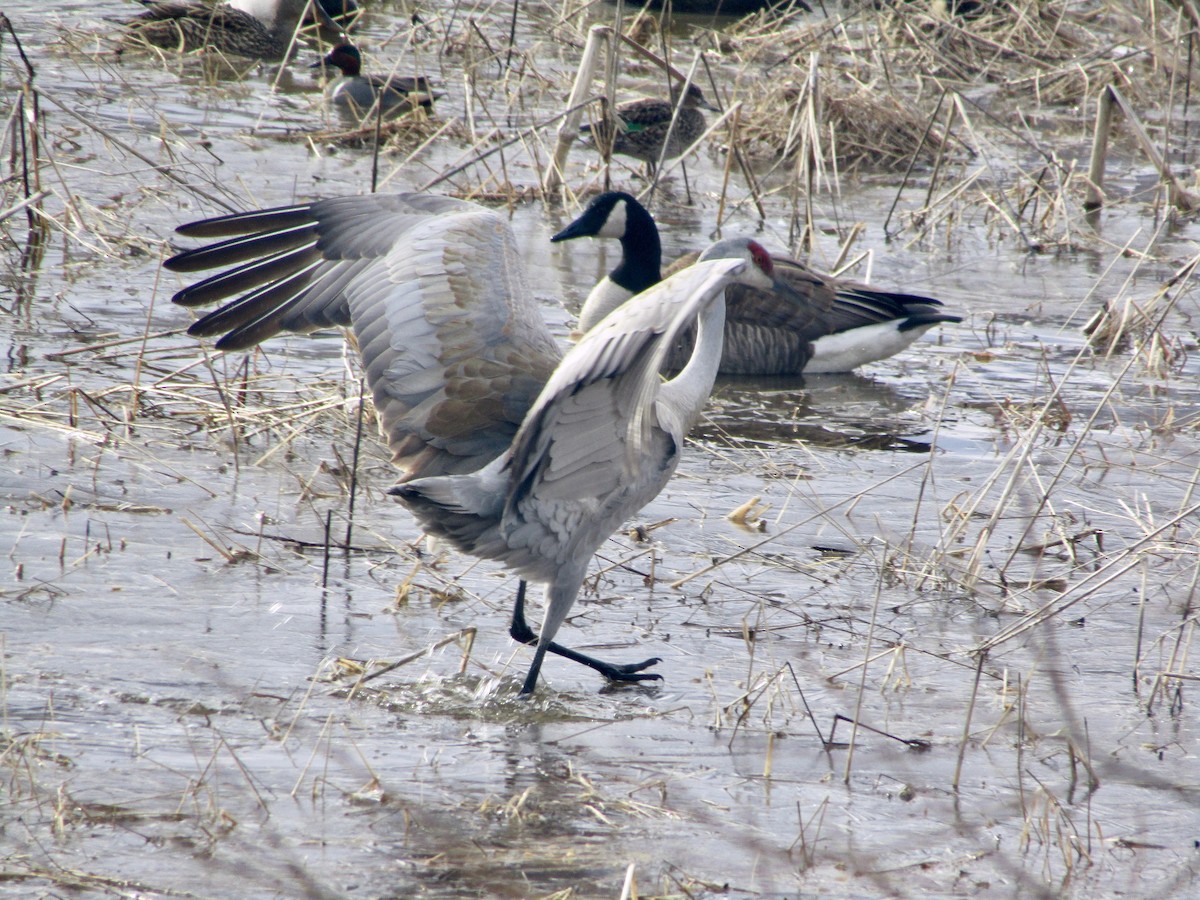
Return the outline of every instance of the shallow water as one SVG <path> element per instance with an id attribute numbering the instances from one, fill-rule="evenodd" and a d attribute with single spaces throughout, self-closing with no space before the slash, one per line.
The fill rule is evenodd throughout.
<path id="1" fill-rule="evenodd" d="M 57 4 L 58 19 L 22 1 L 6 10 L 35 61 L 54 164 L 41 173 L 55 224 L 39 259 L 20 266 L 25 218 L 5 221 L 5 373 L 0 388 L 6 574 L 3 602 L 4 892 L 29 893 L 486 897 L 617 896 L 632 864 L 641 895 L 881 896 L 1191 894 L 1196 890 L 1197 727 L 1184 680 L 1155 681 L 1162 672 L 1189 678 L 1196 553 L 1197 440 L 1194 292 L 1165 323 L 1181 356 L 1167 372 L 1150 371 L 1128 352 L 1092 357 L 1078 326 L 1126 281 L 1147 300 L 1196 249 L 1192 222 L 1158 236 L 1150 203 L 1129 198 L 1104 214 L 1102 234 L 1081 251 L 1031 256 L 969 209 L 950 235 L 885 241 L 881 226 L 896 179 L 848 183 L 819 202 L 822 226 L 863 220 L 873 283 L 938 296 L 968 319 L 854 375 L 722 382 L 675 479 L 638 517 L 652 540 L 614 536 L 562 637 L 616 661 L 661 656 L 659 684 L 606 691 L 591 672 L 551 659 L 535 701 L 514 700 L 529 657 L 505 636 L 514 582 L 493 566 L 425 549 L 410 517 L 383 494 L 395 475 L 379 442 L 364 439 L 351 553 L 321 553 L 327 511 L 342 540 L 359 389 L 338 335 L 276 342 L 249 358 L 215 356 L 182 333 L 191 315 L 167 302 L 177 283 L 157 267 L 175 224 L 223 210 L 368 189 L 369 154 L 291 138 L 328 123 L 302 66 L 287 91 L 270 94 L 270 70 L 212 85 L 193 63 L 102 55 L 121 2 Z M 616 259 L 611 246 L 546 241 L 575 211 L 516 204 L 512 221 L 553 329 L 564 335 L 587 286 Z M 723 157 L 703 154 L 688 167 L 699 189 L 691 207 L 674 179 L 661 216 L 668 256 L 714 229 Z M 504 128 L 556 111 L 559 86 L 477 84 L 472 115 L 499 108 L 506 90 L 524 98 Z M 470 142 L 450 137 L 402 168 L 386 157 L 387 190 L 417 187 L 467 157 Z M 435 40 L 422 48 L 447 92 L 438 115 L 466 118 L 463 28 L 437 57 Z M 401 6 L 376 4 L 361 39 L 383 59 L 403 58 Z M 576 52 L 521 23 L 544 78 L 565 80 Z M 517 185 L 537 183 L 528 155 L 516 149 L 491 171 Z M 352 660 L 396 660 L 436 649 L 356 688 Z M 760 236 L 774 248 L 787 246 L 788 207 L 776 197 Z M 761 531 L 732 524 L 725 514 L 757 495 L 767 505 Z M 503 47 L 510 9 L 478 12 L 484 34 Z M 1134 159 L 1111 182 L 1124 198 L 1146 180 Z M 838 237 L 822 233 L 813 264 L 831 265 Z M 1055 602 L 1063 608 L 1019 634 L 1023 616 Z M 1146 264 L 1117 253 L 1127 241 L 1154 252 Z M 486 179 L 478 167 L 449 182 L 463 189 Z M 571 158 L 580 185 L 593 174 L 580 151 Z M 8 42 L 2 83 L 20 82 Z M 979 672 L 972 650 L 999 637 Z M 744 211 L 725 230 L 759 228 Z M 1087 122 L 1062 145 L 1086 147 Z M 1038 414 L 1056 386 L 1062 403 Z"/>

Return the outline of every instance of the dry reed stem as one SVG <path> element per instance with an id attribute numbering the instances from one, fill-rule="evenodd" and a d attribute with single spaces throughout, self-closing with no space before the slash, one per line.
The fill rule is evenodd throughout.
<path id="1" fill-rule="evenodd" d="M 862 718 L 865 696 L 867 672 L 869 664 L 872 643 L 878 621 L 879 608 L 883 591 L 883 569 L 881 568 L 876 583 L 875 595 L 863 648 L 864 660 L 862 664 L 856 698 L 856 705 L 843 773 L 843 783 L 849 784 L 853 767 L 853 760 L 857 744 L 859 725 Z"/>
<path id="2" fill-rule="evenodd" d="M 1036 478 L 1039 472 L 1030 460 L 1043 430 L 1049 426 L 1048 414 L 1061 399 L 1061 392 L 1085 357 L 1082 351 L 1077 354 L 1043 402 L 1040 409 L 999 467 L 992 473 L 982 489 L 977 492 L 971 510 L 977 509 L 981 501 L 1002 478 L 1002 472 L 1008 472 L 988 521 L 980 530 L 975 552 L 968 558 L 966 568 L 968 573 L 979 568 L 991 534 L 995 533 L 999 520 L 1009 507 L 1022 473 L 1028 472 Z M 1063 478 L 1069 467 L 1085 445 L 1095 426 L 1096 421 L 1137 360 L 1131 356 L 1098 402 L 1057 469 L 1043 488 L 1034 512 L 1026 517 L 1027 525 L 1000 569 L 1001 573 L 1011 564 L 1050 497 L 1054 486 Z M 962 528 L 949 531 L 943 546 L 948 547 L 959 540 Z M 968 519 L 964 515 L 958 520 L 965 526 Z M 1168 312 L 1163 309 L 1159 322 Z"/>
<path id="3" fill-rule="evenodd" d="M 362 670 L 346 695 L 347 700 L 353 699 L 365 683 L 404 666 L 419 659 L 430 656 L 436 651 L 452 643 L 461 643 L 463 647 L 463 655 L 459 670 L 460 676 L 469 662 L 476 634 L 476 627 L 465 628 L 454 634 L 446 636 L 413 653 L 391 663 L 382 666 L 371 671 L 372 664 L 379 664 L 378 660 L 372 660 L 362 666 Z"/>

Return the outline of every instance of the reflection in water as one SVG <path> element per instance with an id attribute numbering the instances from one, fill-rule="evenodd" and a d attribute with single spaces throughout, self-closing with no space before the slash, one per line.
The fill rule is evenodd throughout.
<path id="1" fill-rule="evenodd" d="M 732 440 L 790 444 L 800 441 L 812 446 L 925 453 L 931 451 L 929 441 L 916 437 L 928 434 L 928 424 L 922 419 L 907 421 L 914 403 L 890 385 L 862 375 L 851 373 L 839 375 L 781 378 L 738 377 L 721 379 L 715 388 L 702 421 L 693 429 L 692 437 L 701 440 Z"/>

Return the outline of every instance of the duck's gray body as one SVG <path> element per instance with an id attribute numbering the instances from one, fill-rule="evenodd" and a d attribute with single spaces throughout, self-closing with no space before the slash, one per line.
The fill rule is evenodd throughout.
<path id="1" fill-rule="evenodd" d="M 435 97 L 428 80 L 424 77 L 363 75 L 360 51 L 353 44 L 342 43 L 333 48 L 318 65 L 332 66 L 340 71 L 340 76 L 331 80 L 326 89 L 326 96 L 333 106 L 358 121 L 374 112 L 378 103 L 385 118 L 409 113 L 418 106 L 430 107 Z"/>
<path id="2" fill-rule="evenodd" d="M 381 104 L 383 116 L 388 117 L 405 114 L 419 106 L 430 107 L 431 101 L 428 86 L 418 79 L 409 77 L 349 76 L 344 75 L 331 82 L 327 89 L 327 97 L 334 106 L 359 119 L 372 112 L 377 101 Z"/>

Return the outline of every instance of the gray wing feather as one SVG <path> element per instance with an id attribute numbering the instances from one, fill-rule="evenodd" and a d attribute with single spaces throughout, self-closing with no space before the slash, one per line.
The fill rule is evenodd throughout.
<path id="1" fill-rule="evenodd" d="M 181 227 L 184 236 L 227 239 L 179 254 L 166 267 L 182 273 L 230 265 L 234 268 L 178 292 L 176 303 L 198 305 L 249 291 L 193 324 L 192 334 L 224 334 L 216 345 L 223 350 L 249 347 L 282 332 L 303 332 L 336 325 L 353 327 L 386 439 L 406 479 L 475 471 L 505 450 L 561 355 L 527 289 L 513 233 L 501 216 L 474 204 L 437 195 L 396 194 L 336 198 L 290 207 L 225 216 Z"/>
<path id="2" fill-rule="evenodd" d="M 508 448 L 523 418 L 562 355 L 530 299 L 511 229 L 492 212 L 471 206 L 452 215 L 421 219 L 396 248 L 344 289 L 384 433 L 399 465 L 407 471 L 403 479 L 475 471 Z"/>
<path id="3" fill-rule="evenodd" d="M 602 496 L 631 479 L 657 423 L 654 400 L 661 386 L 659 375 L 678 336 L 694 324 L 699 313 L 744 263 L 738 260 L 721 259 L 694 265 L 634 298 L 580 340 L 554 372 L 514 440 L 510 461 L 510 491 L 504 515 L 513 515 L 519 502 L 530 496 L 560 500 Z"/>

